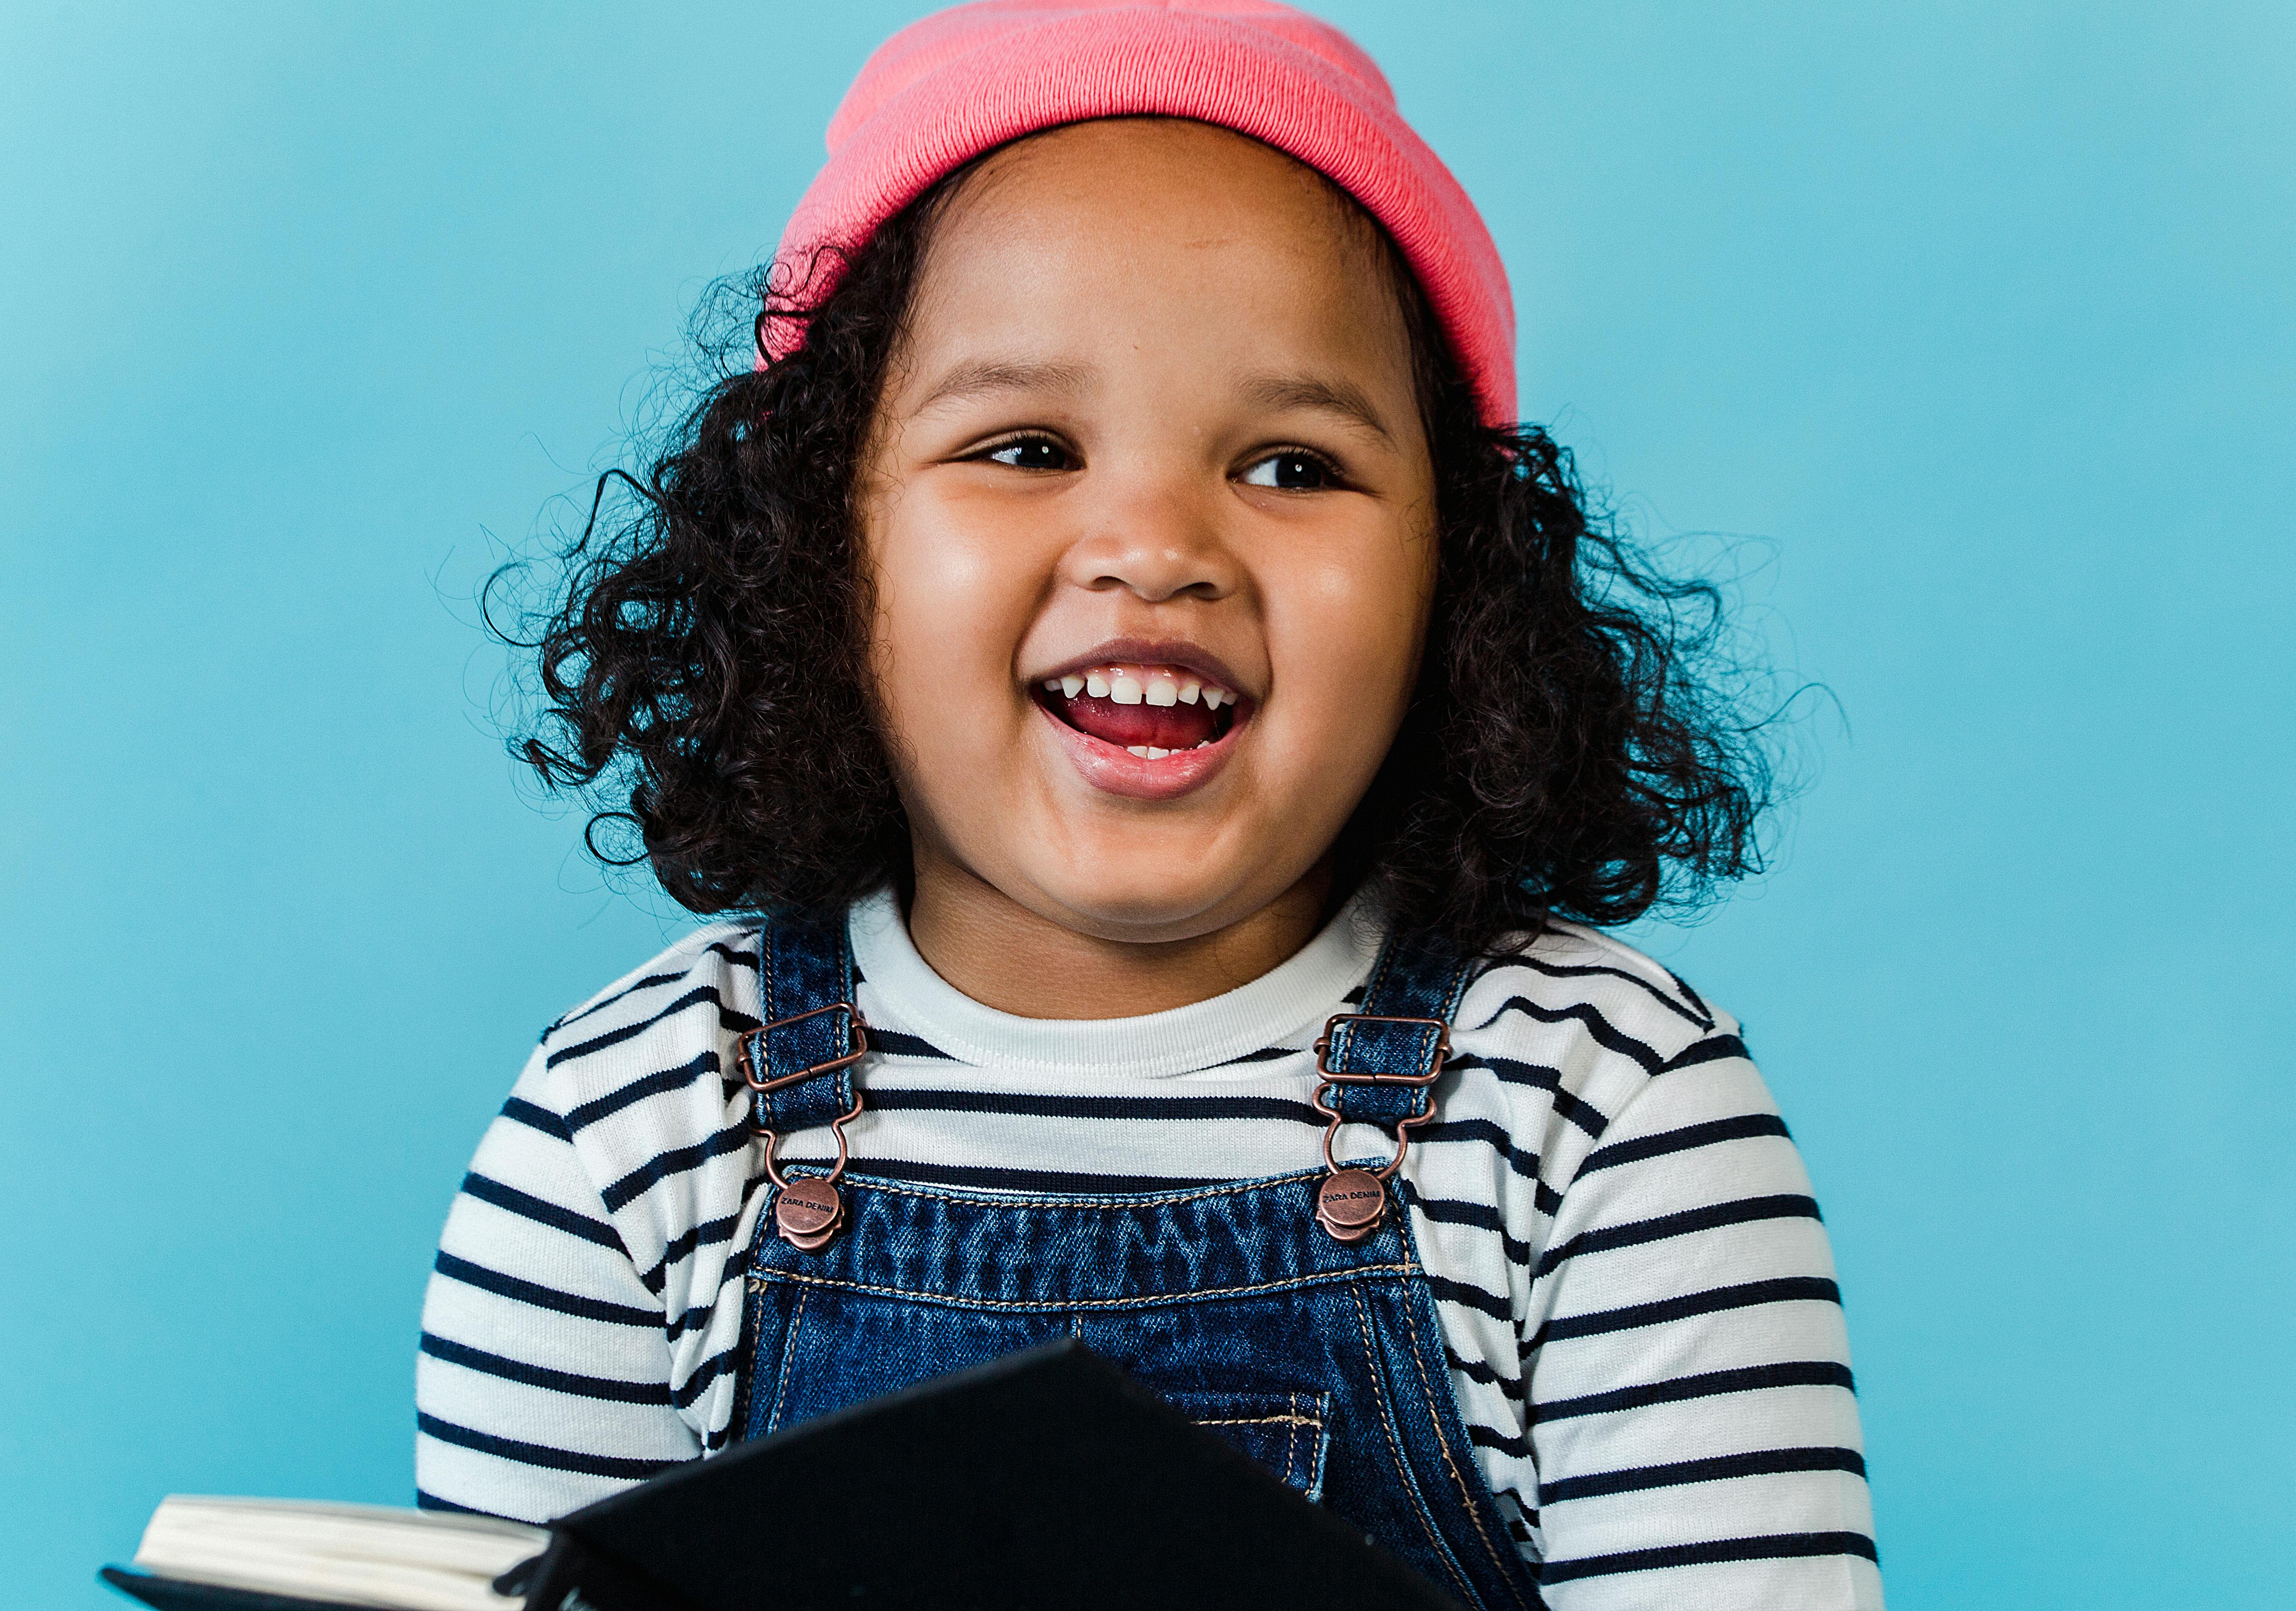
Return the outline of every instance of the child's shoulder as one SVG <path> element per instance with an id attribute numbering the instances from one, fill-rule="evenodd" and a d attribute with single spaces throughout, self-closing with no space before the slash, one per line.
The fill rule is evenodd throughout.
<path id="1" fill-rule="evenodd" d="M 724 921 L 695 930 L 566 1012 L 542 1032 L 538 1052 L 539 1068 L 572 1100 L 712 1055 L 722 1035 L 753 1026 L 758 962 L 755 925 Z"/>
<path id="2" fill-rule="evenodd" d="M 565 1013 L 544 1031 L 545 1041 L 578 1021 L 595 1016 L 624 1002 L 646 1003 L 670 987 L 692 982 L 706 975 L 714 980 L 735 970 L 754 977 L 757 970 L 756 924 L 728 921 L 709 925 L 684 935 L 656 956 L 627 972 Z"/>
<path id="3" fill-rule="evenodd" d="M 1542 1157 L 1541 1178 L 1559 1182 L 1573 1177 L 1595 1149 L 1641 1127 L 1662 1130 L 1775 1111 L 1739 1036 L 1739 1025 L 1660 963 L 1612 937 L 1578 925 L 1551 919 L 1538 933 L 1504 944 L 1474 974 L 1454 1019 L 1452 1065 L 1472 1072 L 1452 1097 L 1451 1112 L 1464 1119 L 1479 1103 L 1511 1138 Z"/>
<path id="4" fill-rule="evenodd" d="M 1473 976 L 1455 1021 L 1469 1038 L 1538 1042 L 1549 1063 L 1620 1066 L 1622 1076 L 1647 1078 L 1704 1056 L 1742 1053 L 1738 1023 L 1660 963 L 1611 936 L 1577 924 L 1551 918 L 1540 932 L 1502 947 Z"/>

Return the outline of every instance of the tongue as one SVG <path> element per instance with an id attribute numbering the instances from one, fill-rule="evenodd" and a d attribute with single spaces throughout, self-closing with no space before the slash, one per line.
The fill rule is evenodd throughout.
<path id="1" fill-rule="evenodd" d="M 1055 711 L 1064 711 L 1070 724 L 1088 735 L 1119 747 L 1150 746 L 1168 750 L 1185 750 L 1214 736 L 1216 715 L 1200 705 L 1119 704 L 1087 695 L 1055 703 Z"/>

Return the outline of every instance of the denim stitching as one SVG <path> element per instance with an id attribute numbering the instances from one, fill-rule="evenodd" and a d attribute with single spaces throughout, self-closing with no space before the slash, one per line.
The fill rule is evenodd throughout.
<path id="1" fill-rule="evenodd" d="M 773 942 L 775 930 L 770 925 L 761 933 L 761 976 L 766 1008 L 755 1048 L 756 1056 L 767 1062 L 762 1076 L 770 1079 L 777 1071 L 772 1066 L 768 1040 L 763 1027 L 781 1019 L 783 1001 L 777 988 L 777 947 Z M 762 1109 L 767 1128 L 778 1130 L 787 1129 L 776 1109 L 778 1092 L 754 1092 L 753 1104 Z"/>
<path id="2" fill-rule="evenodd" d="M 1322 1426 L 1320 1419 L 1293 1413 L 1254 1418 L 1231 1418 L 1203 1419 L 1194 1422 L 1200 1426 L 1259 1426 L 1282 1425 L 1295 1428 L 1284 1436 L 1285 1463 L 1282 1479 L 1289 1485 L 1300 1486 L 1292 1481 L 1299 1462 L 1300 1436 L 1297 1427 L 1311 1427 L 1320 1432 Z"/>
<path id="3" fill-rule="evenodd" d="M 785 1391 L 798 1340 L 807 1294 L 800 1291 L 784 1337 L 783 1357 L 772 1405 L 765 1431 L 769 1434 L 777 1428 L 785 1396 Z"/>
<path id="4" fill-rule="evenodd" d="M 754 1379 L 759 1311 L 766 1300 L 762 1289 L 750 1289 L 745 1292 L 735 1369 L 735 1389 L 732 1417 L 726 1426 L 727 1443 L 747 1435 L 749 1424 L 748 1418 L 756 1385 Z"/>
<path id="5" fill-rule="evenodd" d="M 1291 1400 L 1293 1413 L 1316 1428 L 1316 1436 L 1309 1440 L 1307 1453 L 1307 1483 L 1299 1485 L 1316 1495 L 1323 1492 L 1323 1416 L 1308 1416 L 1300 1407 L 1300 1395 L 1293 1392 Z"/>
<path id="6" fill-rule="evenodd" d="M 760 926 L 758 936 L 759 958 L 760 1043 L 754 1048 L 757 1056 L 763 1056 L 762 1026 L 777 1019 L 772 933 L 771 925 Z M 753 1087 L 750 1091 L 752 1129 L 774 1129 L 770 1094 L 758 1091 Z M 747 1067 L 738 1060 L 734 1066 Z"/>
<path id="7" fill-rule="evenodd" d="M 778 1018 L 774 984 L 775 977 L 772 933 L 770 926 L 759 930 L 760 983 L 762 1022 L 770 1023 Z"/>
<path id="8" fill-rule="evenodd" d="M 1449 1440 L 1444 1435 L 1438 1402 L 1433 1398 L 1412 1309 L 1415 1306 L 1407 1296 L 1402 1307 L 1404 1322 L 1409 1336 L 1409 1352 L 1420 1378 L 1434 1435 L 1447 1470 L 1452 1479 L 1489 1560 L 1505 1582 L 1507 1574 L 1484 1525 L 1474 1494 L 1460 1473 Z M 1448 1381 L 1445 1390 L 1451 1391 Z"/>
<path id="9" fill-rule="evenodd" d="M 1433 1398 L 1417 1326 L 1415 1292 L 1407 1295 L 1401 1308 L 1413 1361 L 1422 1383 L 1427 1410 L 1439 1448 L 1488 1559 L 1503 1582 L 1511 1583 L 1508 1559 L 1520 1563 L 1522 1557 L 1510 1546 L 1509 1555 L 1502 1557 L 1490 1538 L 1472 1487 L 1460 1472 L 1451 1441 L 1444 1434 L 1439 1402 Z M 1488 1493 L 1491 1488 L 1479 1464 L 1474 1467 L 1480 1487 Z M 1456 1406 L 1456 1393 L 1446 1372 L 1445 1391 L 1452 1394 L 1452 1403 Z M 1406 1240 L 1415 1250 L 1416 1237 L 1407 1225 Z M 1517 1604 L 1539 1604 L 1538 1600 L 1524 1603 L 1517 1594 Z"/>
<path id="10" fill-rule="evenodd" d="M 1455 1023 L 1466 992 L 1472 981 L 1467 968 L 1456 968 L 1451 975 L 1450 987 L 1440 1015 L 1447 1025 Z"/>
<path id="11" fill-rule="evenodd" d="M 1393 959 L 1393 947 L 1382 946 L 1375 960 L 1374 968 L 1366 979 L 1359 1006 L 1367 1006 L 1376 999 Z M 1341 1024 L 1333 1038 L 1345 1037 L 1343 1040 L 1327 1049 L 1327 1062 L 1331 1054 L 1335 1052 L 1342 1064 L 1350 1054 L 1353 1047 L 1355 1024 Z"/>
<path id="12" fill-rule="evenodd" d="M 1478 1599 L 1464 1580 L 1463 1571 L 1428 1511 L 1425 1500 L 1403 1454 L 1384 1382 L 1384 1377 L 1373 1340 L 1367 1309 L 1360 1291 L 1351 1286 L 1349 1290 L 1357 1308 L 1369 1388 L 1377 1403 L 1390 1456 L 1427 1537 L 1464 1598 L 1471 1601 Z"/>
<path id="13" fill-rule="evenodd" d="M 1091 1208 L 1116 1212 L 1139 1207 L 1160 1207 L 1270 1189 L 1285 1185 L 1319 1179 L 1325 1171 L 1317 1169 L 1279 1176 L 1188 1189 L 1169 1195 L 1153 1196 L 1115 1194 L 1074 1196 L 1015 1192 L 1004 1193 L 935 1188 L 884 1180 L 858 1171 L 848 1176 L 849 1181 L 869 1191 L 940 1202 L 977 1204 L 992 1208 L 1025 1208 L 1045 1206 Z"/>
<path id="14" fill-rule="evenodd" d="M 1313 1425 L 1320 1435 L 1321 1423 L 1299 1415 L 1298 1394 L 1286 1395 L 1292 1413 L 1293 1430 L 1287 1439 L 1286 1479 L 1290 1480 L 1300 1452 L 1301 1434 L 1299 1429 L 1301 1425 Z"/>
<path id="15" fill-rule="evenodd" d="M 790 1270 L 750 1273 L 747 1279 L 760 1286 L 777 1280 L 860 1293 L 865 1295 L 927 1302 L 961 1309 L 996 1309 L 1043 1311 L 1070 1310 L 1120 1310 L 1212 1298 L 1253 1295 L 1332 1282 L 1355 1282 L 1366 1276 L 1407 1276 L 1415 1272 L 1415 1266 L 1407 1263 L 1374 1266 L 1296 1277 L 1253 1286 L 1210 1289 L 1191 1289 L 1175 1293 L 1120 1299 L 1010 1300 L 955 1297 L 948 1295 L 855 1282 Z"/>

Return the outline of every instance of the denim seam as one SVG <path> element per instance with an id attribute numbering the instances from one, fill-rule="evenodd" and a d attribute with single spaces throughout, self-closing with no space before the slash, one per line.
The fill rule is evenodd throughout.
<path id="1" fill-rule="evenodd" d="M 763 1026 L 779 1019 L 775 985 L 774 933 L 772 925 L 763 925 L 758 932 L 760 1022 L 760 1043 L 755 1049 L 758 1056 L 764 1056 L 766 1049 L 762 1042 Z M 763 1130 L 773 1117 L 769 1096 L 753 1089 L 750 1090 L 750 1121 L 754 1130 Z M 737 1038 L 737 1056 L 733 1066 L 738 1069 L 743 1066 L 738 1054 L 741 1038 Z M 772 1073 L 769 1059 L 766 1073 L 768 1078 Z"/>
<path id="2" fill-rule="evenodd" d="M 1323 1417 L 1300 1415 L 1300 1421 L 1291 1437 L 1292 1452 L 1287 1454 L 1287 1473 L 1292 1469 L 1292 1453 L 1305 1459 L 1308 1467 L 1302 1484 L 1302 1487 L 1313 1487 L 1320 1493 L 1321 1475 L 1316 1457 L 1327 1431 Z M 1297 1394 L 1292 1400 L 1295 1415 L 1299 1413 Z M 1299 1427 L 1310 1429 L 1304 1433 Z"/>
<path id="3" fill-rule="evenodd" d="M 1362 999 L 1357 1006 L 1366 1010 L 1379 1000 L 1385 978 L 1392 965 L 1394 947 L 1383 944 L 1365 982 Z M 1341 1032 L 1347 1037 L 1342 1046 L 1336 1048 L 1343 1063 L 1351 1055 L 1355 1039 L 1352 1024 L 1343 1025 Z M 1331 1025 L 1327 1019 L 1326 1038 L 1331 1036 Z"/>
<path id="4" fill-rule="evenodd" d="M 1392 946 L 1383 945 L 1365 982 L 1361 1005 L 1367 1006 L 1379 999 L 1383 989 L 1386 978 L 1393 966 L 1395 949 Z"/>
<path id="5" fill-rule="evenodd" d="M 774 949 L 771 926 L 767 925 L 760 928 L 758 935 L 760 956 L 759 981 L 760 988 L 761 1023 L 772 1023 L 778 1019 L 775 985 Z"/>
<path id="6" fill-rule="evenodd" d="M 791 1363 L 795 1354 L 807 1294 L 801 1291 L 798 1294 L 789 1324 L 784 1332 L 783 1354 L 769 1417 L 764 1430 L 769 1434 L 777 1429 L 785 1397 Z"/>
<path id="7" fill-rule="evenodd" d="M 848 1178 L 867 1191 L 938 1202 L 975 1204 L 991 1208 L 1073 1207 L 1122 1212 L 1143 1207 L 1159 1207 L 1267 1190 L 1281 1186 L 1319 1179 L 1326 1171 L 1319 1168 L 1280 1176 L 1189 1189 L 1165 1196 L 1135 1196 L 1127 1194 L 1070 1196 L 1021 1193 L 969 1193 L 933 1189 L 904 1183 L 890 1182 L 858 1171 Z"/>
<path id="8" fill-rule="evenodd" d="M 727 1424 L 727 1443 L 749 1436 L 749 1416 L 757 1385 L 755 1381 L 758 1311 L 765 1300 L 763 1291 L 747 1286 L 746 1282 L 735 1369 L 736 1382 L 732 1418 Z"/>
<path id="9" fill-rule="evenodd" d="M 1433 1434 L 1445 1465 L 1484 1549 L 1488 1563 L 1498 1572 L 1503 1582 L 1507 1578 L 1505 1566 L 1492 1545 L 1474 1494 L 1459 1470 L 1450 1440 L 1444 1434 L 1439 1401 L 1432 1396 L 1436 1390 L 1430 1382 L 1412 1303 L 1408 1299 L 1401 1306 L 1409 1340 L 1408 1351 L 1421 1381 Z M 1456 1408 L 1456 1390 L 1447 1377 L 1442 1390 L 1453 1394 Z M 1488 1480 L 1481 1484 L 1488 1490 Z"/>
<path id="10" fill-rule="evenodd" d="M 1320 1472 L 1316 1467 L 1315 1454 L 1326 1433 L 1323 1415 L 1308 1415 L 1300 1410 L 1300 1394 L 1288 1395 L 1292 1413 L 1300 1424 L 1314 1427 L 1314 1436 L 1307 1441 L 1306 1452 L 1309 1467 L 1301 1488 L 1320 1491 Z M 1301 1434 L 1295 1429 L 1291 1440 L 1293 1450 L 1297 1451 L 1301 1441 Z M 1287 1475 L 1292 1467 L 1291 1455 L 1287 1452 Z"/>
<path id="11" fill-rule="evenodd" d="M 1369 1387 L 1375 1398 L 1391 1457 L 1426 1536 L 1464 1599 L 1472 1602 L 1478 1599 L 1435 1523 L 1404 1452 L 1385 1382 L 1385 1373 L 1374 1342 L 1369 1315 L 1360 1290 L 1351 1286 L 1349 1293 L 1356 1306 Z"/>
<path id="12" fill-rule="evenodd" d="M 860 1293 L 864 1295 L 932 1303 L 955 1308 L 1050 1311 L 1074 1310 L 1121 1310 L 1213 1298 L 1248 1296 L 1327 1283 L 1355 1282 L 1365 1277 L 1383 1276 L 1406 1277 L 1416 1272 L 1416 1265 L 1407 1263 L 1363 1267 L 1305 1275 L 1251 1286 L 1193 1290 L 1121 1299 L 1012 1300 L 956 1297 L 945 1294 L 873 1285 L 784 1270 L 750 1273 L 748 1280 L 760 1285 L 778 1280 Z"/>
<path id="13" fill-rule="evenodd" d="M 758 1321 L 763 1319 L 760 1311 L 765 1306 L 765 1290 L 742 1281 L 742 1352 L 734 1360 L 734 1387 L 733 1391 L 733 1420 L 728 1420 L 728 1442 L 749 1437 L 749 1415 L 758 1404 Z M 723 1281 L 718 1285 L 723 1293 Z"/>
<path id="14" fill-rule="evenodd" d="M 1512 1586 L 1515 1571 L 1523 1570 L 1521 1555 L 1509 1538 L 1505 1554 L 1493 1543 L 1473 1488 L 1479 1485 L 1487 1495 L 1494 1491 L 1478 1461 L 1471 1465 L 1476 1481 L 1472 1484 L 1459 1468 L 1455 1443 L 1443 1432 L 1442 1400 L 1435 1399 L 1419 1331 L 1418 1293 L 1408 1295 L 1401 1306 L 1414 1365 L 1421 1379 L 1423 1398 L 1439 1449 L 1486 1553 L 1487 1562 L 1497 1574 L 1501 1582 Z M 1447 1369 L 1443 1373 L 1442 1388 L 1456 1416 L 1458 1410 L 1456 1388 Z M 1436 1320 L 1439 1339 L 1441 1326 L 1430 1294 L 1425 1313 Z M 1517 1593 L 1517 1604 L 1541 1605 L 1535 1588 L 1532 1599 L 1525 1603 Z M 1406 1224 L 1406 1245 L 1415 1249 L 1415 1237 Z"/>

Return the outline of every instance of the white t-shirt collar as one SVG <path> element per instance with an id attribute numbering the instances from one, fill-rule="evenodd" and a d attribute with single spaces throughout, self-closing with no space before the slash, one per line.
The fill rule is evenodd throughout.
<path id="1" fill-rule="evenodd" d="M 1063 1073 L 1121 1073 L 1132 1077 L 1176 1075 L 1203 1069 L 1290 1040 L 1297 1032 L 1341 1010 L 1343 995 L 1367 974 L 1381 941 L 1381 930 L 1360 896 L 1349 901 L 1304 948 L 1269 973 L 1219 997 L 1140 1017 L 1078 1020 L 1027 1018 L 991 1009 L 961 992 L 936 974 L 915 949 L 890 889 L 855 903 L 849 915 L 849 931 L 858 970 L 871 987 L 882 993 L 901 1026 L 948 1055 L 986 1067 Z"/>

